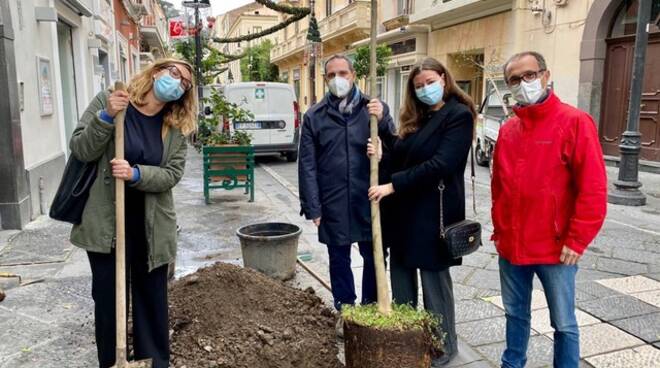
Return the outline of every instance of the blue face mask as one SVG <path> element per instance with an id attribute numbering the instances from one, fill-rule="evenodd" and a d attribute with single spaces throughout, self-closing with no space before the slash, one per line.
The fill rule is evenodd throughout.
<path id="1" fill-rule="evenodd" d="M 155 97 L 159 100 L 163 102 L 168 102 L 175 101 L 181 98 L 185 92 L 181 85 L 181 81 L 172 77 L 170 74 L 166 74 L 154 80 L 154 91 Z"/>
<path id="2" fill-rule="evenodd" d="M 437 81 L 430 84 L 415 90 L 416 95 L 419 100 L 424 103 L 430 106 L 436 105 L 443 97 L 444 90 L 442 85 Z"/>

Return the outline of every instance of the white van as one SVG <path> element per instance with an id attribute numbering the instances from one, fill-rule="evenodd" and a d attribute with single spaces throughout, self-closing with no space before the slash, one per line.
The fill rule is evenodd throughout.
<path id="1" fill-rule="evenodd" d="M 297 162 L 300 130 L 300 113 L 299 108 L 293 87 L 289 84 L 269 82 L 244 82 L 235 83 L 224 86 L 224 94 L 227 100 L 250 112 L 254 115 L 254 119 L 250 121 L 229 121 L 230 130 L 240 130 L 250 134 L 256 154 L 280 154 L 285 156 L 289 162 Z"/>

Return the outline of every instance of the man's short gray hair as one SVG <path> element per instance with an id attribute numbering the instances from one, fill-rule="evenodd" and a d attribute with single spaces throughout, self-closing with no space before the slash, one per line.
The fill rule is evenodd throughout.
<path id="1" fill-rule="evenodd" d="M 354 68 L 353 63 L 349 58 L 344 55 L 340 54 L 334 54 L 328 59 L 326 61 L 324 65 L 324 74 L 327 70 L 327 65 L 332 61 L 338 59 L 344 60 L 347 62 L 349 69 L 351 72 L 355 72 Z"/>
<path id="2" fill-rule="evenodd" d="M 547 64 L 545 59 L 540 53 L 532 51 L 527 51 L 518 53 L 509 58 L 503 67 L 503 72 L 506 81 L 508 79 L 507 72 L 508 67 L 511 62 L 518 60 L 526 56 L 532 56 L 536 59 L 539 66 L 540 70 L 547 70 Z"/>

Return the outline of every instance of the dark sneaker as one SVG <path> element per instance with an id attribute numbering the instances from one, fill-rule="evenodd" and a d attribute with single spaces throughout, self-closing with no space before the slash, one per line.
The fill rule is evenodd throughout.
<path id="1" fill-rule="evenodd" d="M 444 366 L 451 362 L 456 356 L 458 352 L 456 351 L 450 354 L 445 354 L 438 358 L 434 358 L 432 361 L 431 368 L 436 368 Z"/>

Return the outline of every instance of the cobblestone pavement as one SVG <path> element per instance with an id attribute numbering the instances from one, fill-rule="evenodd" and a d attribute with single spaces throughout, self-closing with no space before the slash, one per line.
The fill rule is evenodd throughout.
<path id="1" fill-rule="evenodd" d="M 0 305 L 0 368 L 88 368 L 96 365 L 93 329 L 93 302 L 91 298 L 90 275 L 86 254 L 68 243 L 70 226 L 41 217 L 22 231 L 0 231 L 0 272 L 13 273 L 22 277 L 0 278 L 0 288 L 6 289 L 7 297 Z M 660 367 L 660 286 L 660 217 L 657 212 L 660 193 L 655 192 L 648 207 L 636 209 L 612 206 L 604 231 L 583 259 L 578 277 L 578 314 L 582 335 L 583 367 Z M 298 255 L 321 277 L 328 278 L 327 251 L 317 240 L 316 227 L 299 216 L 296 166 L 274 158 L 260 158 L 256 174 L 255 202 L 251 203 L 238 191 L 212 191 L 212 205 L 204 205 L 200 156 L 191 150 L 186 172 L 175 192 L 178 221 L 181 227 L 176 275 L 180 276 L 217 261 L 241 263 L 239 242 L 235 235 L 236 229 L 245 224 L 267 221 L 287 221 L 301 226 L 303 231 Z M 496 255 L 492 245 L 485 245 L 479 252 L 466 258 L 464 266 L 453 268 L 461 354 L 449 367 L 496 367 L 503 345 L 503 311 L 501 307 Z M 552 335 L 540 287 L 537 282 L 529 367 L 542 367 L 551 365 Z M 487 171 L 479 170 L 477 191 L 478 218 L 485 226 L 488 238 L 491 227 L 488 214 L 489 198 Z M 312 286 L 330 306 L 331 294 L 307 272 L 299 268 L 292 285 L 303 287 Z M 660 176 L 649 175 L 641 177 L 647 188 L 660 190 Z M 361 265 L 356 251 L 353 264 L 358 285 Z"/>
<path id="2" fill-rule="evenodd" d="M 640 177 L 650 203 L 642 209 L 610 205 L 607 220 L 601 233 L 581 260 L 577 280 L 577 315 L 580 328 L 582 367 L 627 367 L 631 368 L 660 367 L 660 176 L 641 172 Z M 455 289 L 457 330 L 462 343 L 461 354 L 450 366 L 480 367 L 498 366 L 500 357 L 505 345 L 505 319 L 501 300 L 497 253 L 492 243 L 487 242 L 478 252 L 464 258 L 463 266 L 451 268 Z M 553 343 L 553 331 L 549 321 L 549 313 L 540 282 L 536 278 L 533 302 L 532 327 L 527 367 L 552 367 Z M 478 168 L 476 193 L 477 201 L 477 218 L 484 226 L 484 240 L 491 236 L 489 173 L 486 168 Z M 286 188 L 293 197 L 297 196 L 297 166 L 275 158 L 263 158 L 260 165 Z M 307 242 L 316 242 L 313 226 L 305 226 Z M 617 169 L 607 168 L 610 179 L 616 178 Z M 360 266 L 358 261 L 355 266 L 357 272 Z"/>

